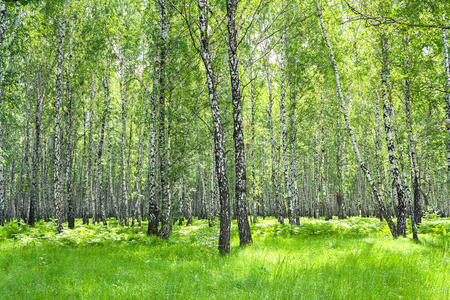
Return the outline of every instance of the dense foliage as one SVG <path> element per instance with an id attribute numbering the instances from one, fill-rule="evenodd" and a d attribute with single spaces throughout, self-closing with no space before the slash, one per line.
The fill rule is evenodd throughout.
<path id="1" fill-rule="evenodd" d="M 252 243 L 248 214 L 255 224 L 260 216 L 276 216 L 280 223 L 300 224 L 304 217 L 327 218 L 313 225 L 318 234 L 353 232 L 353 219 L 340 223 L 331 220 L 334 215 L 340 218 L 355 216 L 384 218 L 393 236 L 406 235 L 406 224 L 414 229 L 426 213 L 448 218 L 450 211 L 449 181 L 450 159 L 450 70 L 448 54 L 448 22 L 445 15 L 450 9 L 447 1 L 316 1 L 282 0 L 175 1 L 167 0 L 88 1 L 84 0 L 2 2 L 0 14 L 0 223 L 15 220 L 19 225 L 8 223 L 2 233 L 5 237 L 41 235 L 42 221 L 54 221 L 57 241 L 77 244 L 87 227 L 68 232 L 62 229 L 78 227 L 74 218 L 83 218 L 83 224 L 96 223 L 142 226 L 142 221 L 149 219 L 147 233 L 169 238 L 173 222 L 192 222 L 193 217 L 207 219 L 213 228 L 217 216 L 221 222 L 219 249 L 228 253 L 230 219 L 238 219 L 241 244 Z M 118 228 L 94 233 L 100 239 L 123 231 Z M 360 233 L 385 229 L 384 223 L 367 225 Z M 307 221 L 305 226 L 288 230 L 292 235 L 309 233 Z M 418 226 L 418 233 L 428 233 L 428 223 Z M 392 226 L 391 217 L 397 217 L 397 226 Z M 281 225 L 270 230 L 287 230 Z M 23 227 L 23 222 L 37 228 Z M 410 215 L 413 224 L 405 222 Z"/>

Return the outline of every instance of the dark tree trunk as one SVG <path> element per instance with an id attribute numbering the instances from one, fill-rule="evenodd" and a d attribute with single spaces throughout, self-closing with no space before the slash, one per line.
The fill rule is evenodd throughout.
<path id="1" fill-rule="evenodd" d="M 169 14 L 168 8 L 165 0 L 159 0 L 160 12 L 160 31 L 159 60 L 160 64 L 159 73 L 159 86 L 158 90 L 159 94 L 159 130 L 158 134 L 159 160 L 159 185 L 161 201 L 161 227 L 159 232 L 159 236 L 164 239 L 168 239 L 170 237 L 172 230 L 172 226 L 170 220 L 170 215 L 171 205 L 168 193 L 167 150 L 167 146 L 165 134 L 165 118 L 166 106 L 165 102 L 166 94 L 166 73 L 167 47 L 167 42 L 170 25 Z"/>
<path id="2" fill-rule="evenodd" d="M 252 237 L 249 224 L 247 212 L 246 187 L 246 175 L 245 152 L 242 112 L 242 103 L 240 87 L 239 66 L 238 56 L 237 52 L 238 48 L 236 24 L 235 23 L 238 0 L 226 0 L 227 8 L 228 26 L 228 45 L 229 63 L 232 93 L 233 112 L 234 128 L 233 135 L 235 147 L 235 161 L 236 183 L 235 191 L 237 208 L 238 213 L 237 217 L 239 232 L 240 244 L 244 245 L 252 243 Z"/>
<path id="3" fill-rule="evenodd" d="M 389 157 L 389 161 L 391 169 L 391 173 L 393 178 L 393 187 L 397 196 L 397 235 L 406 235 L 407 199 L 407 192 L 402 180 L 397 158 L 393 134 L 394 134 L 391 121 L 392 120 L 393 108 L 391 102 L 389 82 L 390 70 L 389 72 L 388 40 L 383 32 L 380 38 L 381 46 L 382 60 L 381 83 L 382 84 L 381 97 L 383 101 L 383 118 L 386 135 L 386 139 Z"/>

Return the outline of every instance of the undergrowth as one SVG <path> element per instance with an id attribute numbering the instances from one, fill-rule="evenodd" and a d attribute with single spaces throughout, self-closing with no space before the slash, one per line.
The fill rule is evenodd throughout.
<path id="1" fill-rule="evenodd" d="M 107 228 L 100 224 L 82 225 L 78 219 L 74 230 L 65 229 L 62 234 L 57 234 L 53 223 L 38 222 L 34 228 L 8 223 L 0 229 L 0 299 L 208 299 L 392 299 L 396 298 L 417 299 L 450 299 L 449 276 L 448 234 L 450 219 L 425 219 L 419 229 L 419 242 L 414 242 L 410 237 L 393 239 L 390 235 L 385 223 L 373 218 L 349 218 L 345 220 L 318 220 L 302 218 L 300 226 L 279 225 L 273 217 L 251 224 L 254 244 L 248 247 L 240 247 L 236 222 L 232 224 L 232 252 L 226 256 L 218 255 L 217 247 L 219 225 L 209 228 L 207 221 L 195 219 L 192 226 L 174 226 L 173 236 L 168 240 L 146 236 L 146 223 L 141 227 L 120 227 L 115 220 L 109 220 Z"/>

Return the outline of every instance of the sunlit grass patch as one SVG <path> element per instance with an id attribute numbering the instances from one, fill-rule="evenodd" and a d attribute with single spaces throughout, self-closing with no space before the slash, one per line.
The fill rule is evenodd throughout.
<path id="1" fill-rule="evenodd" d="M 447 235 L 435 228 L 447 228 L 449 220 L 425 220 L 421 228 L 427 228 L 428 233 L 420 235 L 420 242 L 414 242 L 410 237 L 394 239 L 384 231 L 384 224 L 376 219 L 354 218 L 328 221 L 303 218 L 300 226 L 278 225 L 274 218 L 268 218 L 252 225 L 254 244 L 243 248 L 239 247 L 237 225 L 233 222 L 231 255 L 219 256 L 217 250 L 218 224 L 210 229 L 205 221 L 194 220 L 194 226 L 174 226 L 174 234 L 168 241 L 146 235 L 146 222 L 142 227 L 126 228 L 112 222 L 106 227 L 100 224 L 83 226 L 77 221 L 77 228 L 73 230 L 65 229 L 62 235 L 55 235 L 52 223 L 40 223 L 33 229 L 10 224 L 0 229 L 0 299 L 44 299 L 65 298 L 132 299 L 153 298 L 170 299 L 174 298 L 191 299 L 217 298 L 222 299 L 317 299 L 321 298 L 342 299 L 385 299 L 396 298 L 419 299 L 449 299 L 449 277 L 450 277 Z"/>

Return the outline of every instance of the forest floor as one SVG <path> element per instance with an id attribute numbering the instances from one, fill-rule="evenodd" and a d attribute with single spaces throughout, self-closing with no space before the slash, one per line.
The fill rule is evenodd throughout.
<path id="1" fill-rule="evenodd" d="M 65 230 L 63 234 L 56 235 L 54 224 L 41 222 L 33 229 L 11 223 L 0 229 L 0 299 L 140 299 L 144 298 L 159 299 L 181 298 L 186 299 L 376 299 L 450 299 L 450 259 L 448 235 L 450 231 L 450 219 L 425 219 L 419 230 L 419 243 L 409 238 L 392 239 L 385 224 L 376 219 L 364 218 L 325 221 L 302 218 L 300 226 L 278 225 L 275 219 L 269 218 L 252 225 L 254 245 L 245 247 L 239 247 L 236 223 L 232 224 L 232 247 L 230 256 L 220 256 L 217 250 L 218 224 L 210 229 L 205 221 L 195 219 L 193 226 L 175 226 L 173 236 L 167 241 L 145 235 L 145 227 L 126 228 L 120 227 L 113 221 L 106 227 L 99 225 L 82 226 L 78 221 L 74 230 Z"/>

